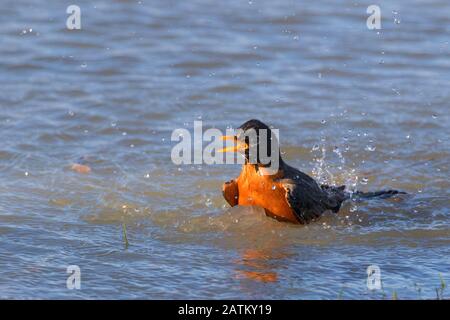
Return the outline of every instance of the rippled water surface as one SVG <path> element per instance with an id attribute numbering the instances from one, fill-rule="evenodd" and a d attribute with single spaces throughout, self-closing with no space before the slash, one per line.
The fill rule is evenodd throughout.
<path id="1" fill-rule="evenodd" d="M 435 298 L 441 279 L 450 283 L 449 171 L 450 5 L 448 1 L 378 1 L 382 11 L 382 29 L 378 31 L 366 28 L 368 1 L 137 1 L 75 1 L 81 8 L 81 31 L 66 30 L 66 2 L 18 0 L 2 3 L 0 29 L 0 298 L 277 298 L 285 299 L 390 298 L 395 291 L 399 298 Z M 173 165 L 170 159 L 172 129 L 181 128 L 192 130 L 194 120 L 202 120 L 205 127 L 236 127 L 249 118 L 259 118 L 279 129 L 284 159 L 323 182 L 345 184 L 361 190 L 404 189 L 409 195 L 383 200 L 345 204 L 339 214 L 327 214 L 318 221 L 305 227 L 280 223 L 264 216 L 259 208 L 228 208 L 221 194 L 221 183 L 239 174 L 239 165 Z M 368 265 L 380 266 L 384 290 L 369 291 L 366 285 Z M 81 290 L 66 289 L 67 265 L 78 265 L 81 269 Z M 91 172 L 83 175 L 70 169 L 76 161 L 90 166 Z M 121 224 L 126 224 L 129 246 L 125 248 Z"/>

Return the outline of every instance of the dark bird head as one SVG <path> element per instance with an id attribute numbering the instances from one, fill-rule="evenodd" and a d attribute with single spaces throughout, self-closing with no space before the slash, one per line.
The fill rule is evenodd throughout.
<path id="1" fill-rule="evenodd" d="M 273 132 L 269 126 L 258 120 L 253 119 L 246 122 L 239 127 L 235 136 L 224 136 L 222 140 L 232 140 L 236 143 L 234 146 L 225 148 L 220 151 L 225 152 L 240 152 L 244 155 L 246 164 L 256 165 L 256 167 L 271 168 L 278 170 L 278 166 L 282 163 L 277 135 Z"/>

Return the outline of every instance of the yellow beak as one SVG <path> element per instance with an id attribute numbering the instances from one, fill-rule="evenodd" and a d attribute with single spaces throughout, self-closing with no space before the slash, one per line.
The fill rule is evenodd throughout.
<path id="1" fill-rule="evenodd" d="M 236 136 L 222 136 L 221 138 L 223 141 L 230 140 L 234 141 L 236 144 L 233 146 L 226 147 L 222 149 L 220 149 L 217 151 L 223 153 L 228 152 L 238 152 L 246 149 L 247 147 L 247 146 L 244 142 L 238 141 Z"/>

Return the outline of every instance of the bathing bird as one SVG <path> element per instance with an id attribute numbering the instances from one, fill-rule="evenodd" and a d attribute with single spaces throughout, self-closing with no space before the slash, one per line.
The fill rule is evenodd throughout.
<path id="1" fill-rule="evenodd" d="M 238 205 L 247 206 L 259 206 L 265 210 L 266 215 L 278 220 L 298 224 L 307 224 L 315 220 L 328 210 L 337 213 L 344 201 L 353 197 L 366 199 L 377 197 L 386 198 L 399 193 L 405 193 L 395 190 L 386 190 L 374 192 L 355 192 L 351 193 L 345 190 L 345 185 L 337 186 L 321 185 L 313 178 L 297 169 L 290 166 L 282 159 L 278 144 L 278 140 L 276 136 L 268 126 L 259 120 L 252 119 L 239 126 L 237 135 L 223 136 L 222 140 L 232 140 L 234 145 L 218 150 L 222 152 L 233 152 L 242 154 L 245 160 L 240 174 L 237 178 L 224 183 L 222 189 L 225 200 L 233 207 Z M 256 139 L 250 140 L 250 132 L 255 133 Z M 261 155 L 263 150 L 266 154 L 264 161 Z M 256 155 L 251 154 L 252 149 Z"/>

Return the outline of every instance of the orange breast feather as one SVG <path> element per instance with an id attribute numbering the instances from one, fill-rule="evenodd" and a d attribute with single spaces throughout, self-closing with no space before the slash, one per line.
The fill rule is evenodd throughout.
<path id="1" fill-rule="evenodd" d="M 238 192 L 238 205 L 254 205 L 259 206 L 265 209 L 267 215 L 268 215 L 282 221 L 289 221 L 295 223 L 299 223 L 286 199 L 286 191 L 280 183 L 276 181 L 277 176 L 261 175 L 257 172 L 253 166 L 246 166 L 237 180 Z"/>

